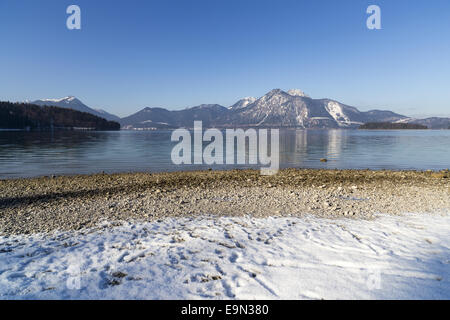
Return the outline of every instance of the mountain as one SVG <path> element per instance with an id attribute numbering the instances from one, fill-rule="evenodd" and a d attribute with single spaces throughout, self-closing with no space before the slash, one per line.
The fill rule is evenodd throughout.
<path id="1" fill-rule="evenodd" d="M 390 122 L 408 118 L 390 111 L 376 110 L 362 112 L 355 108 L 330 99 L 312 99 L 301 90 L 293 89 L 286 92 L 280 89 L 274 89 L 258 99 L 252 98 L 243 98 L 228 108 L 218 105 L 203 105 L 176 111 L 171 111 L 161 108 L 146 108 L 120 121 L 122 127 L 127 129 L 140 128 L 158 128 L 193 127 L 193 120 L 202 120 L 205 127 L 209 126 L 222 127 L 288 127 L 311 128 L 356 128 L 360 125 L 367 122 Z"/>
<path id="2" fill-rule="evenodd" d="M 173 119 L 172 116 L 172 112 L 162 108 L 151 108 L 147 107 L 142 110 L 138 112 L 127 117 L 121 118 L 120 123 L 123 129 L 151 128 L 170 128 L 174 127 L 172 123 Z"/>
<path id="3" fill-rule="evenodd" d="M 116 122 L 107 120 L 96 116 L 89 113 L 77 111 L 72 109 L 49 106 L 40 106 L 35 104 L 25 103 L 20 103 L 0 102 L 0 129 L 17 129 L 40 130 L 56 130 L 60 129 L 69 130 L 73 129 L 94 130 L 120 130 L 120 124 Z"/>
<path id="4" fill-rule="evenodd" d="M 228 123 L 243 125 L 274 127 L 328 128 L 350 128 L 357 127 L 361 124 L 367 122 L 384 122 L 402 119 L 407 117 L 388 111 L 373 110 L 365 112 L 362 112 L 355 108 L 330 99 L 312 99 L 300 90 L 289 90 L 288 92 L 278 89 L 274 89 L 251 104 L 244 108 L 236 111 L 227 120 Z"/>
<path id="5" fill-rule="evenodd" d="M 314 127 L 333 128 L 339 126 L 335 119 L 325 108 L 326 104 L 323 100 L 314 100 L 303 95 L 292 95 L 279 89 L 274 89 L 254 102 L 227 115 L 227 119 L 223 123 L 224 125 L 228 124 L 232 125 L 247 126 L 280 127 L 298 127 L 309 128 Z M 332 110 L 339 119 L 344 115 L 343 111 L 336 106 L 330 104 L 330 108 L 336 108 Z M 347 117 L 341 119 L 345 121 Z"/>
<path id="6" fill-rule="evenodd" d="M 171 111 L 161 108 L 150 108 L 148 107 L 130 116 L 121 119 L 120 121 L 122 128 L 126 129 L 153 128 L 165 128 L 188 127 L 192 127 L 195 120 L 202 120 L 205 126 L 214 126 L 217 124 L 217 120 L 221 118 L 230 110 L 218 104 L 204 104 L 183 110 Z"/>
<path id="7" fill-rule="evenodd" d="M 58 99 L 47 99 L 37 100 L 31 103 L 42 106 L 54 106 L 63 108 L 67 108 L 83 112 L 86 112 L 105 119 L 111 121 L 119 121 L 120 118 L 101 109 L 93 109 L 87 106 L 74 96 L 69 96 L 64 98 Z"/>

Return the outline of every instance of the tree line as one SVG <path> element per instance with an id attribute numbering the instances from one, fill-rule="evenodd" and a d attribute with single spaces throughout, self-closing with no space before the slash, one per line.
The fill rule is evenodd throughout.
<path id="1" fill-rule="evenodd" d="M 18 129 L 41 130 L 56 130 L 60 129 L 67 130 L 79 128 L 93 130 L 120 130 L 120 124 L 114 121 L 109 121 L 91 114 L 70 109 L 50 106 L 41 106 L 25 103 L 0 102 L 0 129 Z"/>
<path id="2" fill-rule="evenodd" d="M 360 126 L 359 129 L 428 129 L 427 126 L 422 125 L 418 124 L 404 123 L 400 123 L 380 122 L 369 122 Z"/>

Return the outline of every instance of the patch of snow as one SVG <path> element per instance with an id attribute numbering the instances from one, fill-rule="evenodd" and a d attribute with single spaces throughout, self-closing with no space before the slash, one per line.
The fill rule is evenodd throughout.
<path id="1" fill-rule="evenodd" d="M 304 93 L 302 90 L 298 89 L 291 89 L 287 91 L 288 94 L 292 96 L 297 96 L 310 98 L 310 96 Z"/>
<path id="2" fill-rule="evenodd" d="M 347 219 L 324 219 L 311 216 L 274 218 L 226 217 L 168 218 L 159 222 L 125 223 L 115 226 L 107 221 L 93 229 L 46 234 L 0 237 L 0 299 L 7 299 L 217 299 L 450 299 L 450 215 L 408 214 L 403 216 L 380 215 L 373 221 Z"/>
<path id="3" fill-rule="evenodd" d="M 240 100 L 232 106 L 228 107 L 228 109 L 239 109 L 244 108 L 250 104 L 256 101 L 257 99 L 254 97 L 246 97 Z"/>
<path id="4" fill-rule="evenodd" d="M 418 119 L 407 117 L 409 118 L 405 118 L 394 121 L 394 123 L 408 123 L 412 121 L 416 120 Z"/>
<path id="5" fill-rule="evenodd" d="M 264 118 L 259 122 L 255 125 L 259 126 L 262 125 L 269 115 L 270 114 L 265 114 Z"/>
<path id="6" fill-rule="evenodd" d="M 43 99 L 40 101 L 49 102 L 70 102 L 76 99 L 76 98 L 72 96 L 68 96 L 63 98 L 57 99 Z"/>
<path id="7" fill-rule="evenodd" d="M 150 120 L 146 120 L 139 123 L 142 123 L 140 124 L 147 123 L 153 123 L 158 124 L 169 125 L 168 123 L 164 122 L 158 122 Z"/>
<path id="8" fill-rule="evenodd" d="M 330 101 L 325 107 L 326 110 L 333 118 L 338 124 L 340 126 L 349 126 L 352 122 L 345 113 L 339 103 L 332 101 Z"/>
<path id="9" fill-rule="evenodd" d="M 253 97 L 246 97 L 241 100 L 241 106 L 239 107 L 243 108 L 252 103 L 256 101 L 257 99 Z"/>

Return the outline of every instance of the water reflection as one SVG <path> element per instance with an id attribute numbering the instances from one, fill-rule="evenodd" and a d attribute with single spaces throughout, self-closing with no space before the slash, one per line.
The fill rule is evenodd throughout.
<path id="1" fill-rule="evenodd" d="M 338 160 L 341 156 L 342 150 L 347 142 L 347 135 L 341 130 L 310 130 L 298 129 L 296 130 L 286 130 L 282 132 L 280 142 L 281 158 L 281 163 L 285 166 L 292 166 L 296 167 L 301 166 L 305 166 L 314 161 L 318 161 L 322 158 L 325 158 L 331 161 Z M 322 164 L 322 167 L 326 167 L 328 164 Z"/>
<path id="2" fill-rule="evenodd" d="M 92 173 L 98 172 L 159 171 L 202 169 L 211 167 L 215 169 L 231 169 L 229 165 L 213 166 L 199 165 L 181 166 L 173 165 L 170 157 L 171 151 L 175 143 L 170 141 L 171 131 L 161 131 L 79 132 L 73 131 L 53 132 L 16 132 L 0 131 L 0 178 L 63 174 Z M 317 130 L 288 129 L 280 131 L 280 167 L 337 168 L 406 169 L 440 169 L 450 167 L 450 130 L 361 131 L 357 130 Z M 260 166 L 239 165 L 234 167 L 244 168 Z M 320 162 L 320 158 L 327 158 L 328 162 L 324 163 Z"/>

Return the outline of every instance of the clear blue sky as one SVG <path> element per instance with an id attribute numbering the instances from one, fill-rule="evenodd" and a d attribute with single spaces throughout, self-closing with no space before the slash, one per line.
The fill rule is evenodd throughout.
<path id="1" fill-rule="evenodd" d="M 100 107 L 121 116 L 131 114 L 146 106 L 178 109 L 203 103 L 217 103 L 228 106 L 244 96 L 260 96 L 274 88 L 300 88 L 314 98 L 331 98 L 364 110 L 371 108 L 385 108 L 409 115 L 433 115 L 450 116 L 450 0 L 419 1 L 393 0 L 388 1 L 332 0 L 287 1 L 281 0 L 161 0 L 157 1 L 47 0 L 0 0 L 0 100 L 21 101 L 26 99 L 55 98 L 74 95 L 91 107 Z M 380 5 L 382 15 L 382 30 L 367 30 L 365 9 L 371 4 Z M 66 7 L 71 4 L 80 5 L 82 13 L 82 30 L 66 29 Z"/>

